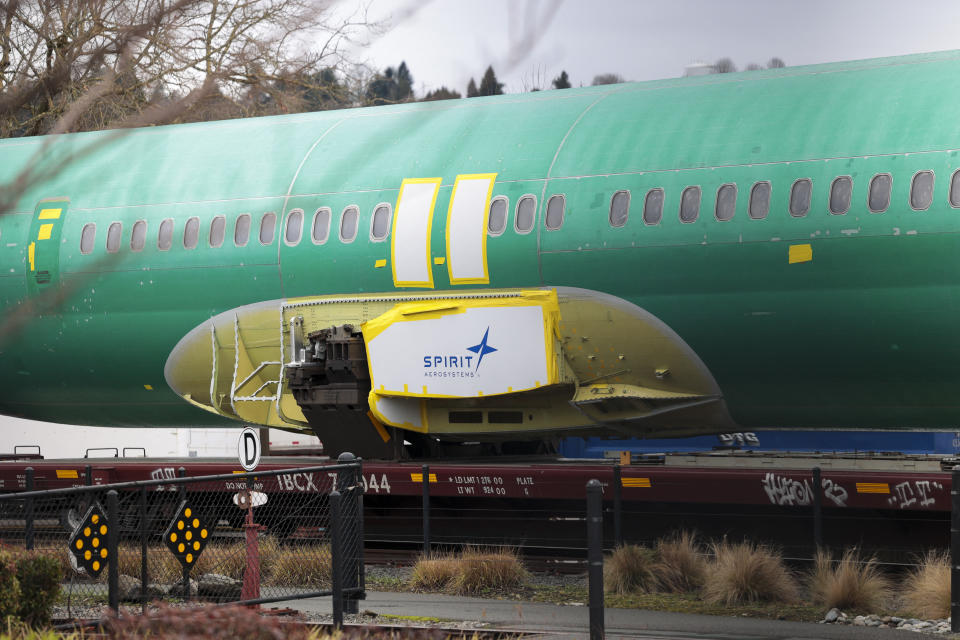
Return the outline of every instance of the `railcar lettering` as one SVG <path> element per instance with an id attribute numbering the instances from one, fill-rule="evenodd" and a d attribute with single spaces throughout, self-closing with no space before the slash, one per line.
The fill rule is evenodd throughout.
<path id="1" fill-rule="evenodd" d="M 362 476 L 365 493 L 372 491 L 378 493 L 391 494 L 391 486 L 387 478 L 386 474 L 381 474 L 379 482 L 376 474 L 370 474 L 369 481 L 366 476 Z"/>
<path id="2" fill-rule="evenodd" d="M 527 486 L 534 485 L 534 478 L 530 476 L 522 476 L 516 478 L 517 485 L 523 486 Z"/>

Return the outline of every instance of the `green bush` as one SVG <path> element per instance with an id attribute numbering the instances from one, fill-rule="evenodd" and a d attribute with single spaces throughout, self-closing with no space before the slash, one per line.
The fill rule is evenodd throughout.
<path id="1" fill-rule="evenodd" d="M 53 606 L 60 592 L 60 578 L 62 571 L 58 557 L 37 552 L 27 552 L 18 556 L 16 563 L 16 576 L 20 586 L 21 593 L 17 616 L 29 626 L 36 628 L 49 624 Z"/>
<path id="2" fill-rule="evenodd" d="M 0 550 L 0 621 L 5 627 L 8 617 L 17 616 L 20 600 L 20 586 L 17 577 L 16 558 L 12 553 Z"/>

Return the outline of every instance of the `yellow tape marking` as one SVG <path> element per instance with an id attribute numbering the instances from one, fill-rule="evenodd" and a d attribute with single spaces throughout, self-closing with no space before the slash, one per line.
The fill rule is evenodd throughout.
<path id="1" fill-rule="evenodd" d="M 58 479 L 78 479 L 78 474 L 77 470 L 65 470 L 57 469 L 56 474 Z"/>
<path id="2" fill-rule="evenodd" d="M 375 261 L 375 268 L 381 268 L 385 267 L 387 263 L 386 259 L 379 259 Z"/>
<path id="3" fill-rule="evenodd" d="M 632 478 L 622 477 L 622 486 L 632 488 L 651 488 L 651 480 L 647 477 L 640 477 Z"/>
<path id="4" fill-rule="evenodd" d="M 790 245 L 788 252 L 788 263 L 791 264 L 812 261 L 812 246 L 809 244 L 802 244 L 798 245 Z"/>
<path id="5" fill-rule="evenodd" d="M 40 220 L 59 219 L 62 211 L 61 207 L 56 209 L 44 209 L 39 212 L 38 219 Z"/>
<path id="6" fill-rule="evenodd" d="M 445 257 L 435 257 L 434 260 L 434 264 L 437 265 L 444 265 L 446 260 Z"/>
<path id="7" fill-rule="evenodd" d="M 856 482 L 857 493 L 873 493 L 890 494 L 889 483 L 876 483 Z"/>
<path id="8" fill-rule="evenodd" d="M 28 258 L 31 272 L 35 270 L 35 243 L 31 242 L 28 247 Z"/>
<path id="9" fill-rule="evenodd" d="M 423 483 L 423 473 L 411 473 L 411 482 Z M 429 483 L 438 483 L 437 477 L 435 473 L 429 473 Z"/>
<path id="10" fill-rule="evenodd" d="M 143 385 L 145 389 L 146 390 L 150 391 L 154 389 L 153 388 L 152 385 L 146 384 Z"/>
<path id="11" fill-rule="evenodd" d="M 45 240 L 50 239 L 54 225 L 51 223 L 47 224 L 43 224 L 39 229 L 38 236 L 38 240 Z"/>

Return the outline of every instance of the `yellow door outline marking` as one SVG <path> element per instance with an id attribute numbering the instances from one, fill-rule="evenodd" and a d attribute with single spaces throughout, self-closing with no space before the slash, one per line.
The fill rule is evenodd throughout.
<path id="1" fill-rule="evenodd" d="M 791 245 L 788 250 L 788 263 L 792 264 L 812 261 L 812 248 L 811 244 L 801 244 L 797 245 Z"/>
<path id="2" fill-rule="evenodd" d="M 38 216 L 38 220 L 59 219 L 62 211 L 61 207 L 56 209 L 42 209 Z"/>
<path id="3" fill-rule="evenodd" d="M 434 284 L 431 261 L 431 240 L 433 216 L 437 197 L 442 183 L 442 178 L 417 178 L 403 180 L 399 191 L 392 221 L 391 238 L 391 267 L 395 287 L 407 287 L 434 288 Z M 397 277 L 397 254 L 396 250 L 397 226 L 401 211 L 401 204 L 405 188 L 409 184 L 434 184 L 434 188 L 427 216 L 426 233 L 426 247 L 425 262 L 427 269 L 428 280 L 420 281 L 399 281 Z"/>
<path id="4" fill-rule="evenodd" d="M 386 259 L 377 259 L 375 262 L 375 268 L 381 268 L 385 267 L 387 262 Z"/>
<path id="5" fill-rule="evenodd" d="M 35 270 L 35 242 L 31 242 L 28 247 L 28 258 L 31 272 Z"/>
<path id="6" fill-rule="evenodd" d="M 489 284 L 489 275 L 487 255 L 487 231 L 490 203 L 497 173 L 486 173 L 482 174 L 461 174 L 456 177 L 448 208 L 445 232 L 445 240 L 446 254 L 449 258 L 451 254 L 450 236 L 451 216 L 460 180 L 481 180 L 485 179 L 489 181 L 482 217 L 483 223 L 480 229 L 481 237 L 481 249 L 483 272 L 483 278 L 454 278 L 452 260 L 447 260 L 449 278 L 451 284 Z"/>
<path id="7" fill-rule="evenodd" d="M 51 223 L 41 225 L 38 232 L 38 236 L 37 240 L 47 240 L 51 238 L 52 232 L 54 225 Z"/>

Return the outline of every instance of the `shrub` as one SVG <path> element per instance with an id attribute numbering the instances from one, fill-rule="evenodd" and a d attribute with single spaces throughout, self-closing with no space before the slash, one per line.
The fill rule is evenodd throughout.
<path id="1" fill-rule="evenodd" d="M 736 604 L 746 602 L 795 602 L 798 598 L 798 587 L 793 576 L 785 566 L 780 555 L 768 547 L 747 542 L 733 544 L 725 543 L 710 546 L 716 559 L 708 566 L 704 587 L 704 597 L 707 602 L 715 603 Z"/>
<path id="2" fill-rule="evenodd" d="M 828 608 L 834 608 L 876 611 L 880 609 L 888 593 L 889 583 L 879 570 L 876 558 L 872 557 L 865 561 L 861 558 L 858 548 L 846 550 L 838 563 L 834 563 L 830 554 L 822 551 L 817 552 L 812 573 L 809 582 L 810 593 L 813 600 L 823 604 Z"/>
<path id="3" fill-rule="evenodd" d="M 664 591 L 678 593 L 699 590 L 704 585 L 707 563 L 697 544 L 695 535 L 688 532 L 682 532 L 670 538 L 658 541 L 656 549 L 658 560 L 654 568 L 659 587 Z"/>
<path id="4" fill-rule="evenodd" d="M 0 550 L 0 623 L 6 623 L 8 617 L 16 616 L 19 608 L 21 591 L 17 575 L 16 558 L 12 553 Z"/>
<path id="5" fill-rule="evenodd" d="M 254 610 L 241 606 L 202 607 L 193 609 L 174 608 L 161 603 L 157 610 L 142 616 L 112 617 L 107 620 L 106 631 L 111 638 L 151 639 L 168 638 L 218 640 L 272 640 L 277 639 L 306 640 L 311 637 L 311 630 L 302 624 L 282 621 L 274 616 L 261 616 Z"/>
<path id="6" fill-rule="evenodd" d="M 604 577 L 605 589 L 608 593 L 626 594 L 639 592 L 644 593 L 657 591 L 658 583 L 656 570 L 657 558 L 656 552 L 650 548 L 636 545 L 624 545 L 615 549 L 612 555 L 608 557 L 605 563 Z"/>
<path id="7" fill-rule="evenodd" d="M 458 572 L 458 560 L 454 555 L 450 554 L 426 556 L 420 558 L 412 569 L 411 578 L 411 586 L 415 589 L 421 589 L 430 591 L 446 589 L 452 583 Z"/>
<path id="8" fill-rule="evenodd" d="M 489 589 L 496 590 L 508 589 L 521 586 L 528 575 L 514 549 L 502 548 L 494 552 L 483 552 L 475 548 L 467 547 L 461 554 L 457 573 L 449 587 L 456 594 L 476 594 Z"/>
<path id="9" fill-rule="evenodd" d="M 904 604 L 909 612 L 923 618 L 947 618 L 951 611 L 951 555 L 945 551 L 930 551 L 920 561 L 920 566 L 909 575 L 905 583 Z"/>
<path id="10" fill-rule="evenodd" d="M 49 624 L 53 607 L 60 592 L 60 580 L 62 569 L 58 557 L 37 552 L 28 552 L 18 555 L 16 566 L 17 578 L 21 592 L 17 615 L 24 623 L 32 627 L 39 627 Z"/>

